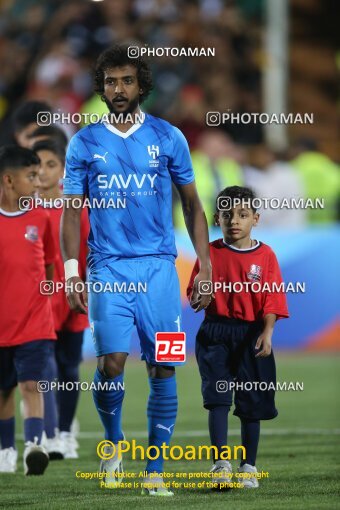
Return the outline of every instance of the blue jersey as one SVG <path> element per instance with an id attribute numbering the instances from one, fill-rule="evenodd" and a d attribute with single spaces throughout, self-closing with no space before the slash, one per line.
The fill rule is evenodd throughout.
<path id="1" fill-rule="evenodd" d="M 105 265 L 109 259 L 139 257 L 153 255 L 173 259 L 177 256 L 172 219 L 172 180 L 175 184 L 184 185 L 195 181 L 188 145 L 184 136 L 178 129 L 165 121 L 147 114 L 142 124 L 135 124 L 124 134 L 108 123 L 92 124 L 80 130 L 71 140 L 67 151 L 64 184 L 64 195 L 83 194 L 88 196 L 90 224 L 91 228 L 88 243 L 90 250 L 89 265 L 99 267 Z"/>

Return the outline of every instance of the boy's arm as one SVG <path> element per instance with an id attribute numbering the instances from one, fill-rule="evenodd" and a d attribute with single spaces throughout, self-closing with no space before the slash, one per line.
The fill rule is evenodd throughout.
<path id="1" fill-rule="evenodd" d="M 276 289 L 271 292 L 265 292 L 264 296 L 263 317 L 270 314 L 275 314 L 277 320 L 284 318 L 288 318 L 289 316 L 287 305 L 286 294 L 279 288 L 283 281 L 279 265 L 276 257 L 273 251 L 270 251 L 268 259 L 268 268 L 267 275 L 265 281 L 271 286 L 276 285 Z"/>
<path id="2" fill-rule="evenodd" d="M 54 264 L 52 263 L 48 264 L 45 264 L 45 268 L 46 280 L 51 281 L 53 280 L 54 272 Z"/>
<path id="3" fill-rule="evenodd" d="M 264 319 L 263 317 L 264 325 L 263 333 L 258 338 L 255 348 L 256 350 L 261 349 L 256 355 L 255 357 L 266 357 L 271 354 L 272 344 L 272 338 L 275 322 L 281 318 L 289 317 L 286 300 L 286 297 L 284 293 L 280 291 L 268 292 L 265 295 L 265 300 L 263 309 Z M 268 260 L 268 274 L 266 279 L 269 284 L 275 283 L 280 286 L 282 280 L 281 271 L 275 255 L 271 250 Z"/>
<path id="4" fill-rule="evenodd" d="M 54 240 L 52 233 L 52 226 L 49 213 L 48 214 L 45 210 L 45 214 L 47 214 L 45 231 L 43 237 L 43 241 L 45 264 L 45 274 L 46 280 L 52 282 L 54 274 L 54 265 L 56 254 L 56 248 Z"/>
<path id="5" fill-rule="evenodd" d="M 272 342 L 272 336 L 274 328 L 275 323 L 277 318 L 276 314 L 270 313 L 264 317 L 264 327 L 263 331 L 259 337 L 256 344 L 255 348 L 256 350 L 261 349 L 254 357 L 266 357 L 271 354 Z"/>

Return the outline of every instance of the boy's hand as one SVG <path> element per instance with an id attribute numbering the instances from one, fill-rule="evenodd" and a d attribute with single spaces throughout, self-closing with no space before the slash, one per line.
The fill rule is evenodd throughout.
<path id="1" fill-rule="evenodd" d="M 87 292 L 86 287 L 84 283 L 80 277 L 75 277 L 68 278 L 66 287 L 67 295 L 67 299 L 71 309 L 72 310 L 78 313 L 87 315 L 87 310 L 86 308 L 88 304 Z M 75 288 L 77 284 L 77 289 Z"/>
<path id="2" fill-rule="evenodd" d="M 271 353 L 272 339 L 271 341 L 272 335 L 272 334 L 264 331 L 259 337 L 256 343 L 255 349 L 257 350 L 261 348 L 262 347 L 261 351 L 256 354 L 255 356 L 256 358 L 261 357 L 266 357 L 270 355 Z"/>

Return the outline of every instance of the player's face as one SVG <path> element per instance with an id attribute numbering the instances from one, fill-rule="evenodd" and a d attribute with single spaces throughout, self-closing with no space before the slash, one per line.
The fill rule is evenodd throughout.
<path id="1" fill-rule="evenodd" d="M 139 105 L 140 96 L 143 92 L 138 83 L 137 74 L 137 69 L 131 65 L 126 65 L 126 66 L 107 69 L 104 73 L 104 93 L 105 101 L 111 113 L 116 115 L 123 114 L 134 113 Z"/>
<path id="2" fill-rule="evenodd" d="M 39 176 L 41 184 L 41 190 L 47 190 L 59 185 L 58 184 L 63 175 L 63 164 L 59 158 L 52 152 L 47 150 L 42 150 L 37 153 L 41 161 L 41 165 L 39 169 Z"/>
<path id="3" fill-rule="evenodd" d="M 215 215 L 216 224 L 220 226 L 223 233 L 224 239 L 226 242 L 231 243 L 242 240 L 250 239 L 251 229 L 258 224 L 259 217 L 259 213 L 254 213 L 252 209 L 248 207 L 243 207 L 241 204 L 229 210 L 221 211 Z"/>
<path id="4" fill-rule="evenodd" d="M 28 124 L 24 129 L 20 131 L 15 133 L 15 138 L 17 143 L 22 147 L 26 148 L 30 148 L 32 145 L 32 140 L 29 136 L 36 130 L 38 126 L 35 122 Z"/>
<path id="5" fill-rule="evenodd" d="M 10 177 L 10 182 L 11 188 L 15 196 L 18 200 L 21 197 L 34 197 L 38 190 L 41 184 L 39 178 L 39 165 L 31 165 L 20 170 L 11 172 Z"/>

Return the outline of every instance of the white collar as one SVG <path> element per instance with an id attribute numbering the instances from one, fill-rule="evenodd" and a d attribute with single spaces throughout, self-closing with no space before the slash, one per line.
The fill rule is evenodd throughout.
<path id="1" fill-rule="evenodd" d="M 5 216 L 12 217 L 19 216 L 29 211 L 30 209 L 19 210 L 17 211 L 12 212 L 6 211 L 1 208 L 0 209 L 0 214 L 4 215 Z"/>
<path id="2" fill-rule="evenodd" d="M 124 132 L 123 132 L 119 130 L 111 124 L 107 122 L 103 123 L 106 128 L 113 133 L 125 139 L 138 130 L 143 124 L 145 120 L 145 113 L 141 111 L 140 112 L 141 121 L 134 124 L 131 127 L 128 131 Z"/>
<path id="3" fill-rule="evenodd" d="M 255 242 L 257 243 L 253 246 L 248 248 L 241 249 L 234 246 L 228 244 L 223 240 L 222 240 L 224 245 L 225 245 L 230 248 L 237 251 L 248 251 L 256 249 L 260 244 L 260 242 L 258 241 Z"/>

